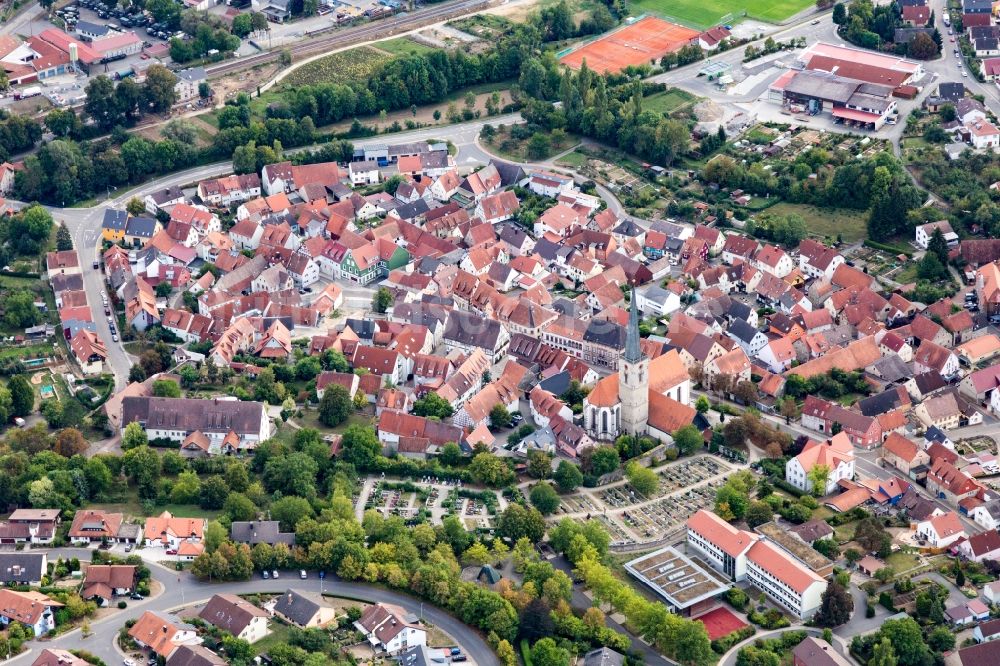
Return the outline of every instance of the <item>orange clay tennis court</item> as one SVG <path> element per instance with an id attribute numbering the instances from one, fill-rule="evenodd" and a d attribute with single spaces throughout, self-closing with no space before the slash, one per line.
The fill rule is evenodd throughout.
<path id="1" fill-rule="evenodd" d="M 650 16 L 589 43 L 569 53 L 559 60 L 564 64 L 577 70 L 585 59 L 589 68 L 599 73 L 618 72 L 629 66 L 648 64 L 668 53 L 679 49 L 689 43 L 699 35 L 697 31 Z"/>

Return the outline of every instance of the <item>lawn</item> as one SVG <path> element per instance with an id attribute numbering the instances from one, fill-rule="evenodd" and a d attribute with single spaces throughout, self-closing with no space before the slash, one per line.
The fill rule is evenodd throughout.
<path id="1" fill-rule="evenodd" d="M 775 215 L 783 215 L 796 214 L 804 219 L 811 236 L 834 239 L 839 235 L 844 242 L 850 243 L 864 240 L 867 236 L 866 213 L 849 209 L 829 208 L 821 208 L 803 204 L 779 203 L 769 208 L 768 212 Z"/>
<path id="2" fill-rule="evenodd" d="M 365 46 L 331 54 L 299 67 L 282 81 L 282 88 L 291 88 L 304 85 L 313 85 L 321 83 L 340 83 L 363 82 L 375 72 L 377 68 L 393 57 L 370 47 Z"/>
<path id="3" fill-rule="evenodd" d="M 405 55 L 412 53 L 421 54 L 432 53 L 435 49 L 429 46 L 419 43 L 408 37 L 399 37 L 393 39 L 377 42 L 371 46 L 377 49 L 396 56 Z"/>
<path id="4" fill-rule="evenodd" d="M 214 520 L 221 512 L 217 510 L 206 510 L 194 505 L 167 504 L 155 507 L 154 512 L 157 516 L 164 511 L 168 511 L 176 517 L 187 518 L 202 518 L 208 520 Z"/>
<path id="5" fill-rule="evenodd" d="M 53 347 L 51 343 L 41 343 L 39 344 L 20 347 L 12 347 L 0 349 L 0 360 L 13 358 L 26 359 L 45 357 L 53 356 Z"/>
<path id="6" fill-rule="evenodd" d="M 887 557 L 885 561 L 888 566 L 892 567 L 897 574 L 910 570 L 919 565 L 919 559 L 917 555 L 909 553 L 899 552 L 894 552 Z"/>
<path id="7" fill-rule="evenodd" d="M 643 110 L 648 110 L 662 113 L 666 115 L 670 115 L 677 111 L 692 105 L 699 99 L 686 91 L 676 88 L 669 88 L 668 90 L 643 98 L 642 103 Z"/>
<path id="8" fill-rule="evenodd" d="M 372 416 L 367 414 L 352 413 L 346 421 L 340 425 L 332 429 L 319 423 L 317 410 L 303 410 L 303 417 L 293 417 L 292 420 L 303 428 L 312 428 L 318 430 L 322 433 L 343 433 L 349 427 L 356 424 L 364 426 L 368 426 L 372 424 Z"/>
<path id="9" fill-rule="evenodd" d="M 573 167 L 579 169 L 586 163 L 588 156 L 578 151 L 572 152 L 564 155 L 557 160 L 557 164 Z"/>
<path id="10" fill-rule="evenodd" d="M 745 13 L 753 18 L 774 23 L 780 22 L 813 5 L 811 0 L 669 0 L 635 0 L 628 5 L 631 12 L 635 17 L 641 14 L 656 14 L 668 19 L 676 19 L 679 23 L 703 29 L 719 24 L 722 18 L 728 15 L 727 22 L 737 21 Z"/>
<path id="11" fill-rule="evenodd" d="M 253 648 L 257 655 L 264 654 L 277 645 L 282 645 L 287 644 L 292 628 L 290 625 L 274 620 L 268 623 L 270 632 L 268 635 L 253 644 Z"/>

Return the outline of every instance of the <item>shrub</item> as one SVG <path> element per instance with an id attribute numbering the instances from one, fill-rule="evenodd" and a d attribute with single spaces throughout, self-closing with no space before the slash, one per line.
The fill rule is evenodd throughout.
<path id="1" fill-rule="evenodd" d="M 866 608 L 866 618 L 870 618 L 869 619 L 874 617 L 876 613 L 875 609 L 872 605 L 868 604 Z"/>
<path id="2" fill-rule="evenodd" d="M 756 633 L 755 627 L 749 625 L 711 642 L 711 647 L 714 652 L 721 655 L 726 653 L 730 648 L 748 638 Z"/>
<path id="3" fill-rule="evenodd" d="M 747 606 L 750 600 L 748 595 L 742 589 L 734 587 L 728 590 L 725 595 L 725 600 L 731 605 L 738 610 L 744 610 Z"/>
<path id="4" fill-rule="evenodd" d="M 125 609 L 127 606 L 127 602 L 123 600 L 118 602 L 118 608 L 121 609 Z"/>

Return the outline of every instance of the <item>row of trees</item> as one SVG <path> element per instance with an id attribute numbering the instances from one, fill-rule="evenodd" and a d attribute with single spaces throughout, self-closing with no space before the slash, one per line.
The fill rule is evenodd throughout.
<path id="1" fill-rule="evenodd" d="M 131 78 L 126 78 L 115 84 L 107 75 L 100 75 L 89 80 L 85 89 L 86 99 L 84 107 L 87 114 L 99 128 L 108 131 L 118 126 L 132 126 L 145 112 L 162 113 L 168 111 L 177 100 L 176 84 L 178 79 L 175 74 L 162 65 L 153 65 L 147 70 L 146 79 L 141 85 Z"/>

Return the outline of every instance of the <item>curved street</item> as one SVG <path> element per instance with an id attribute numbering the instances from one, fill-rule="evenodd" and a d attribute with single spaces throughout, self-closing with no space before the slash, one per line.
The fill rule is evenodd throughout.
<path id="1" fill-rule="evenodd" d="M 78 628 L 51 640 L 35 641 L 26 644 L 32 649 L 11 659 L 8 663 L 27 664 L 36 657 L 38 651 L 47 647 L 86 650 L 101 658 L 110 666 L 121 662 L 121 657 L 114 644 L 116 636 L 127 620 L 137 618 L 147 611 L 168 611 L 175 608 L 206 601 L 213 595 L 219 593 L 242 594 L 281 593 L 288 589 L 315 592 L 371 603 L 380 602 L 395 604 L 423 618 L 424 622 L 436 626 L 454 638 L 477 666 L 499 666 L 499 660 L 479 633 L 445 611 L 408 595 L 367 584 L 342 581 L 328 574 L 326 580 L 320 580 L 315 572 L 309 572 L 310 578 L 302 581 L 296 571 L 283 571 L 278 581 L 254 577 L 247 581 L 212 583 L 198 581 L 187 572 L 172 571 L 156 563 L 146 562 L 154 578 L 165 590 L 158 596 L 141 601 L 129 601 L 127 608 L 90 623 L 92 635 L 85 639 Z M 89 559 L 92 550 L 84 548 L 63 548 L 47 551 L 51 562 L 57 557 Z"/>

